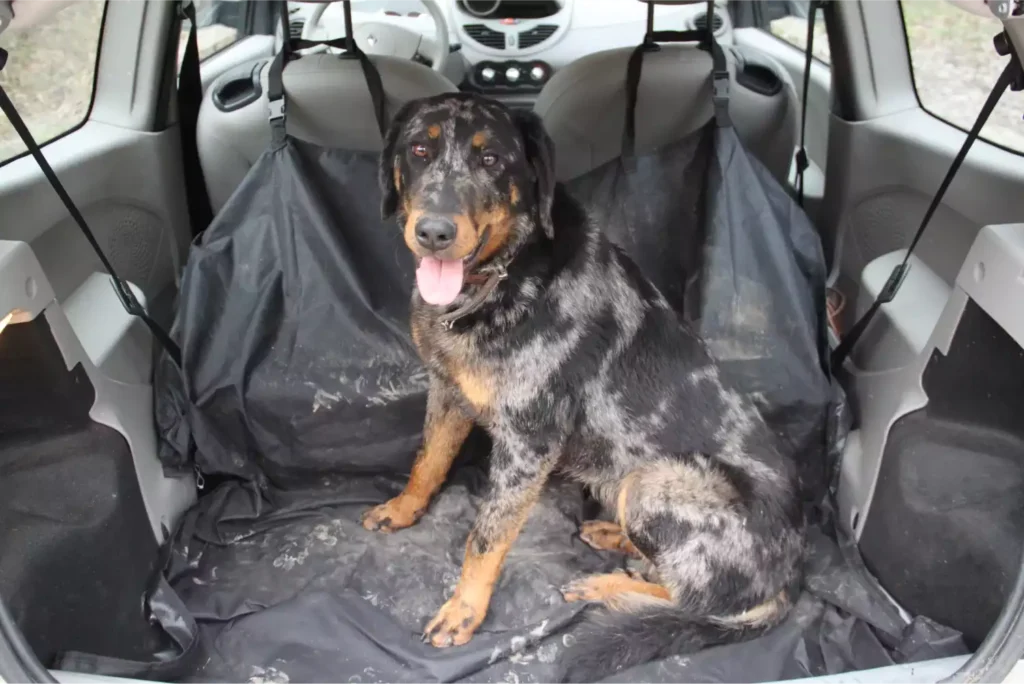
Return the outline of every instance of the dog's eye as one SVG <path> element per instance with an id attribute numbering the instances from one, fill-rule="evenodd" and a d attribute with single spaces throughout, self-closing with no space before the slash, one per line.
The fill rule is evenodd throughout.
<path id="1" fill-rule="evenodd" d="M 426 158 L 429 156 L 429 152 L 426 146 L 418 143 L 411 144 L 411 151 L 414 156 L 421 158 Z"/>
<path id="2" fill-rule="evenodd" d="M 488 167 L 492 166 L 497 163 L 498 159 L 497 155 L 491 152 L 486 152 L 481 156 L 481 161 L 483 165 Z"/>

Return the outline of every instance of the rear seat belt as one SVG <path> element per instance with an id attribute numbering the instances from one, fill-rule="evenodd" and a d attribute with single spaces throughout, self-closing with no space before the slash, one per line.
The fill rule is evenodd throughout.
<path id="1" fill-rule="evenodd" d="M 129 314 L 142 320 L 179 370 L 181 369 L 181 354 L 180 349 L 170 336 L 149 316 L 137 299 L 126 281 L 120 278 L 99 244 L 84 218 L 43 154 L 3 87 L 0 84 L 0 108 L 7 117 L 29 152 L 38 164 L 44 175 L 76 223 L 111 278 L 115 292 L 123 307 Z M 7 51 L 0 48 L 0 72 L 5 67 L 8 56 Z"/>
<path id="2" fill-rule="evenodd" d="M 714 0 L 708 0 L 706 11 L 706 30 L 674 31 L 670 30 L 654 31 L 654 3 L 647 3 L 647 27 L 643 42 L 634 49 L 627 63 L 626 80 L 626 112 L 621 157 L 627 172 L 636 168 L 635 148 L 636 116 L 635 112 L 642 71 L 644 53 L 659 50 L 658 42 L 701 42 L 703 48 L 708 50 L 712 57 L 712 93 L 715 123 L 720 127 L 730 127 L 732 122 L 729 113 L 730 81 L 727 61 L 724 52 L 714 37 Z"/>
<path id="3" fill-rule="evenodd" d="M 179 17 L 190 21 L 190 29 L 179 71 L 177 93 L 178 113 L 186 196 L 193 238 L 202 233 L 212 221 L 213 213 L 198 152 L 197 139 L 197 126 L 203 95 L 200 67 L 195 4 L 192 0 L 183 0 L 179 6 Z"/>
<path id="4" fill-rule="evenodd" d="M 813 61 L 814 28 L 817 11 L 824 0 L 810 0 L 807 22 L 807 29 L 804 70 L 801 99 L 800 136 L 799 147 L 796 157 L 797 173 L 797 202 L 802 208 L 804 201 L 806 171 L 809 167 L 809 160 L 806 150 L 806 121 L 810 80 L 810 74 Z"/>
<path id="5" fill-rule="evenodd" d="M 881 291 L 865 313 L 852 327 L 831 354 L 830 364 L 833 374 L 837 373 L 881 306 L 892 301 L 898 292 L 909 270 L 909 260 L 951 183 L 971 148 L 1000 98 L 1010 85 L 1022 78 L 1022 69 L 1019 61 L 1012 56 L 1010 61 L 1002 72 L 982 108 L 964 143 L 951 165 L 930 204 L 900 264 L 895 267 Z"/>

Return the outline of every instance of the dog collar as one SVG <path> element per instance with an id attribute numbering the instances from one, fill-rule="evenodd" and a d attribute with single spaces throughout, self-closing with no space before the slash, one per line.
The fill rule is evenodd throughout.
<path id="1" fill-rule="evenodd" d="M 442 315 L 437 318 L 445 330 L 451 330 L 457 320 L 479 309 L 501 281 L 508 277 L 507 271 L 504 265 L 500 265 L 486 277 L 479 291 L 465 304 L 454 311 Z M 467 283 L 476 284 L 484 274 L 473 274 L 467 278 Z"/>

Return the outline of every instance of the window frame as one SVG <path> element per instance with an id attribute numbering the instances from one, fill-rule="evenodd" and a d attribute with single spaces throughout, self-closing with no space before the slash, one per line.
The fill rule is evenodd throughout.
<path id="1" fill-rule="evenodd" d="M 904 0 L 897 0 L 905 50 L 908 64 L 910 80 L 915 101 L 923 113 L 961 132 L 965 135 L 969 134 L 970 130 L 937 114 L 924 105 L 921 99 L 917 79 L 917 71 L 914 66 L 913 54 L 906 22 L 906 14 L 903 8 Z M 1019 157 L 1024 157 L 1024 149 L 1017 150 L 983 136 L 984 126 L 978 136 L 977 141 L 993 146 Z M 993 49 L 993 59 L 997 56 Z"/>
<path id="2" fill-rule="evenodd" d="M 88 106 L 84 115 L 80 121 L 70 128 L 44 141 L 35 140 L 40 149 L 80 130 L 89 123 L 95 106 L 98 87 L 100 63 L 103 50 L 103 44 L 107 26 L 107 19 L 110 6 L 109 0 L 103 0 L 103 8 L 100 20 L 99 33 L 96 46 L 96 55 L 92 67 L 92 75 Z M 0 160 L 0 168 L 32 154 L 28 149 L 5 159 Z M 24 119 L 23 113 L 19 110 L 19 114 Z"/>

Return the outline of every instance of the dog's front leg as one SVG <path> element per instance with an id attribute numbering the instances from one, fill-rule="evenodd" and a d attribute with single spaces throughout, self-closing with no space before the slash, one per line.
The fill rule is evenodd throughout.
<path id="1" fill-rule="evenodd" d="M 490 466 L 490 488 L 468 538 L 460 580 L 452 596 L 425 629 L 423 639 L 438 647 L 466 644 L 486 615 L 494 585 L 498 578 L 505 558 L 541 491 L 556 460 L 556 453 L 535 453 L 528 449 L 513 447 L 503 440 L 495 439 Z"/>
<path id="2" fill-rule="evenodd" d="M 390 532 L 412 526 L 422 516 L 432 498 L 441 487 L 453 462 L 472 427 L 472 421 L 461 409 L 454 389 L 446 381 L 431 374 L 424 430 L 424 443 L 417 455 L 407 484 L 401 494 L 385 503 L 375 507 L 364 514 L 362 524 L 366 529 Z"/>

